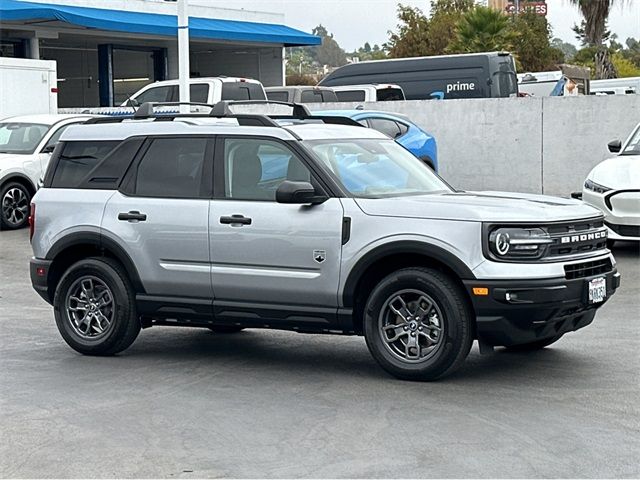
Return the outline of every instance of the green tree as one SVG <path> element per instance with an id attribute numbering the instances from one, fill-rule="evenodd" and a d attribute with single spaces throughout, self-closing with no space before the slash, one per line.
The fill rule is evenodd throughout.
<path id="1" fill-rule="evenodd" d="M 466 12 L 456 26 L 456 35 L 452 43 L 448 47 L 448 51 L 452 53 L 466 53 L 496 51 L 500 50 L 513 51 L 517 35 L 510 26 L 510 17 L 497 10 L 477 5 L 473 10 Z"/>
<path id="2" fill-rule="evenodd" d="M 556 48 L 551 45 L 551 29 L 545 17 L 538 15 L 530 11 L 513 16 L 510 27 L 514 35 L 512 52 L 518 64 L 518 70 L 531 72 L 553 70 L 557 68 L 557 65 L 564 62 L 565 57 L 562 51 Z"/>
<path id="3" fill-rule="evenodd" d="M 635 77 L 640 76 L 640 68 L 630 60 L 623 56 L 622 52 L 617 52 L 611 55 L 611 60 L 618 74 L 619 78 L 628 77 Z"/>
<path id="4" fill-rule="evenodd" d="M 344 66 L 347 62 L 345 51 L 341 48 L 337 42 L 324 26 L 319 25 L 312 30 L 312 34 L 321 37 L 322 41 L 322 45 L 315 47 L 311 47 L 313 59 L 321 65 L 328 65 L 333 67 Z"/>
<path id="5" fill-rule="evenodd" d="M 604 43 L 606 32 L 606 24 L 611 8 L 618 0 L 570 0 L 580 11 L 584 19 L 584 39 L 589 46 L 597 48 L 594 56 L 595 74 L 596 79 L 616 78 L 617 74 L 615 67 L 611 61 L 608 48 Z"/>
<path id="6" fill-rule="evenodd" d="M 570 62 L 577 53 L 577 48 L 573 44 L 566 42 L 559 38 L 553 38 L 551 42 L 550 41 L 550 46 L 559 50 L 563 53 L 566 62 Z"/>
<path id="7" fill-rule="evenodd" d="M 388 42 L 385 46 L 389 53 L 390 57 L 395 58 L 410 57 L 428 55 L 429 49 L 429 39 L 428 34 L 429 20 L 420 9 L 399 4 L 397 8 L 399 21 L 397 33 L 389 32 L 390 37 Z"/>
<path id="8" fill-rule="evenodd" d="M 435 55 L 441 55 L 446 53 L 446 49 L 451 39 L 455 35 L 456 25 L 464 13 L 474 8 L 474 0 L 431 0 L 430 18 L 426 16 L 420 9 L 398 5 L 398 18 L 400 22 L 397 28 L 398 32 L 389 32 L 390 38 L 384 47 L 388 50 L 390 57 L 405 57 Z"/>

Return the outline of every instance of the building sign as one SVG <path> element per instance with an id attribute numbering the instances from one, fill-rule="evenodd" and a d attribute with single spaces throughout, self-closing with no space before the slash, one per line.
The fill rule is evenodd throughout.
<path id="1" fill-rule="evenodd" d="M 512 14 L 516 13 L 516 3 L 519 3 L 519 13 L 523 13 L 531 11 L 539 15 L 547 16 L 547 6 L 546 1 L 533 1 L 521 0 L 517 2 L 510 0 L 507 4 L 505 9 L 507 13 Z"/>

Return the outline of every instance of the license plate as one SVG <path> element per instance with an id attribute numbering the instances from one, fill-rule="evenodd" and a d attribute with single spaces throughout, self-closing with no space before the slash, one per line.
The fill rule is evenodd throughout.
<path id="1" fill-rule="evenodd" d="M 590 304 L 600 303 L 604 301 L 606 297 L 606 282 L 605 278 L 601 277 L 589 281 L 588 288 L 588 296 Z"/>

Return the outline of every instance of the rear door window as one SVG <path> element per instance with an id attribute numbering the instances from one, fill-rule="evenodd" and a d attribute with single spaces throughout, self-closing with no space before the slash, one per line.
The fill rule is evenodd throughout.
<path id="1" fill-rule="evenodd" d="M 266 100 L 263 87 L 259 84 L 248 82 L 222 82 L 221 100 Z"/>
<path id="2" fill-rule="evenodd" d="M 205 154 L 208 140 L 204 138 L 158 138 L 153 140 L 151 144 L 138 164 L 135 185 L 135 194 L 141 196 L 175 198 L 200 198 L 204 187 L 202 180 L 205 161 Z"/>
<path id="3" fill-rule="evenodd" d="M 339 101 L 344 102 L 352 102 L 365 101 L 365 92 L 361 90 L 347 90 L 345 91 L 335 91 L 336 95 Z"/>
<path id="4" fill-rule="evenodd" d="M 190 101 L 198 103 L 208 103 L 209 99 L 209 84 L 191 84 L 190 87 Z"/>
<path id="5" fill-rule="evenodd" d="M 322 95 L 320 91 L 312 90 L 305 90 L 301 92 L 301 103 L 321 103 L 323 100 Z"/>
<path id="6" fill-rule="evenodd" d="M 393 139 L 397 138 L 402 134 L 399 125 L 395 121 L 386 119 L 378 118 L 370 118 L 369 121 L 372 128 L 388 136 Z"/>

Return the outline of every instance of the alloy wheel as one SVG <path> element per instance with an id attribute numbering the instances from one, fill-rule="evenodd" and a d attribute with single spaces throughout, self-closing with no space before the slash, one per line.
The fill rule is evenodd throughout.
<path id="1" fill-rule="evenodd" d="M 114 297 L 109 287 L 101 280 L 94 276 L 83 276 L 76 280 L 69 288 L 66 301 L 66 314 L 69 322 L 76 334 L 85 339 L 95 340 L 105 335 L 112 328 L 115 310 Z"/>
<path id="2" fill-rule="evenodd" d="M 386 348 L 391 353 L 397 358 L 405 362 L 414 363 L 422 362 L 434 355 L 442 343 L 444 330 L 443 317 L 441 311 L 435 300 L 425 293 L 418 290 L 409 289 L 397 292 L 390 296 L 384 304 L 380 312 L 378 324 L 380 334 Z"/>
<path id="3" fill-rule="evenodd" d="M 2 211 L 5 222 L 12 226 L 16 226 L 22 224 L 28 216 L 28 197 L 25 191 L 17 187 L 8 189 L 2 199 Z"/>

